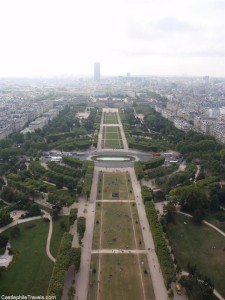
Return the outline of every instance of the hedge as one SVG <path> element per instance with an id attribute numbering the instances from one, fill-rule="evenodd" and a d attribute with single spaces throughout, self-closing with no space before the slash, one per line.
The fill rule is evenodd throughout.
<path id="1" fill-rule="evenodd" d="M 83 238 L 86 227 L 86 221 L 85 217 L 79 217 L 77 220 L 77 230 L 79 238 L 79 242 L 81 245 L 81 242 Z"/>
<path id="2" fill-rule="evenodd" d="M 152 193 L 147 186 L 141 186 L 141 192 L 142 198 L 145 204 L 147 201 L 151 201 L 153 199 L 152 194 Z"/>
<path id="3" fill-rule="evenodd" d="M 76 221 L 77 217 L 78 209 L 77 208 L 73 208 L 70 210 L 69 221 L 69 225 L 71 225 Z"/>
<path id="4" fill-rule="evenodd" d="M 140 162 L 134 162 L 134 168 L 136 175 L 137 179 L 139 180 L 143 178 L 144 177 L 144 173 L 142 163 Z"/>
<path id="5" fill-rule="evenodd" d="M 153 238 L 155 246 L 155 250 L 158 257 L 165 283 L 168 288 L 172 282 L 176 280 L 176 273 L 173 261 L 171 256 L 166 242 L 161 224 L 158 219 L 158 218 L 153 201 L 149 201 L 145 203 L 145 205 L 146 215 L 151 228 L 151 231 Z"/>
<path id="6" fill-rule="evenodd" d="M 66 232 L 63 236 L 61 242 L 60 248 L 57 257 L 56 262 L 54 266 L 53 271 L 47 292 L 47 296 L 55 296 L 57 300 L 58 299 L 61 299 L 63 291 L 65 275 L 66 275 L 66 271 L 68 270 L 69 266 L 74 265 L 76 271 L 79 269 L 80 265 L 81 249 L 79 248 L 71 248 L 73 237 L 70 233 Z"/>

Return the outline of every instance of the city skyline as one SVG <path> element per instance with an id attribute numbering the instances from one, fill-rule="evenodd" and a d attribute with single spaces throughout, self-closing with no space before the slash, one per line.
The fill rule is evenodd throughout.
<path id="1" fill-rule="evenodd" d="M 134 76 L 144 75 L 169 76 L 200 76 L 225 77 L 225 28 L 223 17 L 225 10 L 224 2 L 220 0 L 179 1 L 175 0 L 168 1 L 160 0 L 156 2 L 145 0 L 127 0 L 108 2 L 102 0 L 90 1 L 78 1 L 44 0 L 36 1 L 20 0 L 22 1 L 9 0 L 0 3 L 0 27 L 2 46 L 0 50 L 0 77 L 24 77 L 69 75 L 88 76 L 93 77 L 93 63 L 97 61 L 101 62 L 101 76 L 126 75 L 128 71 Z"/>

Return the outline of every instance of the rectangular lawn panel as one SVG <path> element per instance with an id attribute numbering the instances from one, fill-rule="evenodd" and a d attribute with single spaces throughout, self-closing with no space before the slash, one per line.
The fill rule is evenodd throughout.
<path id="1" fill-rule="evenodd" d="M 109 132 L 105 134 L 105 140 L 111 140 L 109 139 L 113 140 L 116 139 L 114 140 L 119 140 L 120 139 L 119 134 L 118 132 Z"/>
<path id="2" fill-rule="evenodd" d="M 118 122 L 117 118 L 117 114 L 113 112 L 114 113 L 104 113 L 104 124 L 117 124 Z"/>
<path id="3" fill-rule="evenodd" d="M 132 187 L 130 183 L 130 177 L 128 173 L 102 173 L 102 200 L 134 200 L 134 196 Z M 113 192 L 119 193 L 119 197 L 113 197 L 112 194 Z"/>
<path id="4" fill-rule="evenodd" d="M 103 178 L 103 173 L 102 170 L 99 174 L 98 180 L 97 195 L 97 200 L 101 200 L 103 199 L 102 196 L 103 198 L 102 194 L 102 190 Z"/>
<path id="5" fill-rule="evenodd" d="M 137 249 L 142 250 L 140 249 L 145 249 L 144 244 L 144 242 L 141 227 L 140 223 L 137 209 L 136 204 L 137 203 L 129 203 L 131 210 L 132 217 L 133 219 L 135 232 L 137 240 Z"/>
<path id="6" fill-rule="evenodd" d="M 104 126 L 104 129 L 105 133 L 114 132 L 118 132 L 119 128 L 118 126 Z"/>
<path id="7" fill-rule="evenodd" d="M 100 243 L 100 233 L 101 227 L 100 223 L 101 217 L 101 203 L 97 203 L 96 205 L 95 212 L 95 219 L 93 236 L 92 249 L 97 250 L 95 249 L 99 249 Z"/>
<path id="8" fill-rule="evenodd" d="M 99 300 L 113 300 L 117 299 L 130 300 L 144 299 L 144 293 L 145 295 L 145 299 L 151 300 L 155 299 L 154 294 L 152 288 L 151 279 L 149 273 L 145 274 L 142 266 L 141 268 L 142 276 L 141 276 L 139 267 L 138 258 L 138 254 L 100 254 L 100 281 L 99 286 L 100 290 L 99 295 Z M 88 300 L 92 300 L 96 299 L 97 294 L 98 280 L 98 267 L 99 267 L 97 255 L 92 255 L 92 274 L 90 280 L 90 284 Z M 144 291 L 142 285 L 141 278 L 143 279 Z M 93 269 L 95 269 L 96 273 L 93 273 Z"/>
<path id="9" fill-rule="evenodd" d="M 101 203 L 102 211 L 102 230 L 101 249 L 136 249 L 134 234 L 132 223 L 132 219 L 129 206 L 129 203 Z"/>
<path id="10" fill-rule="evenodd" d="M 94 250 L 99 249 L 133 249 L 144 250 L 144 243 L 137 210 L 136 205 L 133 206 L 134 203 L 122 202 L 124 203 L 116 203 L 98 202 L 95 213 L 95 219 L 93 239 L 93 243 L 92 247 Z M 100 245 L 100 233 L 101 235 L 101 248 Z M 136 244 L 135 241 L 135 235 L 136 237 Z"/>
<path id="11" fill-rule="evenodd" d="M 224 249 L 225 243 L 225 238 L 213 229 L 205 225 L 197 226 L 193 224 L 191 219 L 181 215 L 176 215 L 175 221 L 174 225 L 170 223 L 167 231 L 169 239 L 172 243 L 172 247 L 179 266 L 186 271 L 188 262 L 192 265 L 196 264 L 197 268 L 200 273 L 209 277 L 214 284 L 216 289 L 225 297 L 225 287 L 224 283 L 225 273 L 225 253 Z"/>
<path id="12" fill-rule="evenodd" d="M 97 300 L 97 293 L 98 279 L 98 275 L 99 259 L 99 255 L 94 254 L 94 255 L 91 256 L 90 272 L 89 277 L 89 286 L 88 295 L 87 299 L 90 300 Z"/>
<path id="13" fill-rule="evenodd" d="M 116 139 L 114 140 L 110 139 L 112 140 L 107 139 L 109 140 L 104 140 L 104 147 L 102 148 L 117 149 L 123 149 L 123 145 L 122 140 Z"/>
<path id="14" fill-rule="evenodd" d="M 8 235 L 10 239 L 13 251 L 17 254 L 13 264 L 10 270 L 1 273 L 0 282 L 0 286 L 1 294 L 8 295 L 46 295 L 47 290 L 50 278 L 52 273 L 53 263 L 47 256 L 46 251 L 46 244 L 49 227 L 49 223 L 42 220 L 37 220 L 17 225 L 21 231 L 19 236 L 15 238 L 11 238 L 10 233 L 12 229 L 7 230 L 4 234 Z M 35 226 L 29 229 L 25 229 L 28 224 L 35 224 Z"/>
<path id="15" fill-rule="evenodd" d="M 103 148 L 121 149 L 123 148 L 123 143 L 121 137 L 120 128 L 118 127 L 108 126 L 104 126 L 103 139 Z"/>

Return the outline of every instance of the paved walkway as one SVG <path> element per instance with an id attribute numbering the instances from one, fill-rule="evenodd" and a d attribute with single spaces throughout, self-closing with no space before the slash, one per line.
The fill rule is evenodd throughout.
<path id="1" fill-rule="evenodd" d="M 45 212 L 45 213 L 44 217 L 49 219 L 49 229 L 47 241 L 46 246 L 46 252 L 49 258 L 50 258 L 55 264 L 56 260 L 52 255 L 50 250 L 51 236 L 52 238 L 53 225 L 52 218 L 50 214 Z"/>
<path id="2" fill-rule="evenodd" d="M 100 249 L 96 250 L 92 250 L 91 253 L 92 254 L 113 254 L 111 253 L 116 254 L 145 254 L 148 252 L 145 250 L 129 249 L 123 249 L 125 250 L 121 249 Z"/>
<path id="3" fill-rule="evenodd" d="M 155 294 L 155 299 L 158 300 L 167 299 L 167 290 L 165 286 L 163 278 L 158 260 L 158 258 L 154 249 L 155 249 L 150 227 L 146 216 L 145 209 L 141 195 L 141 190 L 139 182 L 138 183 L 134 169 L 135 168 L 129 168 L 128 172 L 129 171 L 134 192 L 136 200 L 139 217 L 140 222 L 145 246 L 145 249 L 150 249 L 150 251 L 147 251 L 147 257 L 149 265 L 152 281 Z"/>
<path id="4" fill-rule="evenodd" d="M 102 202 L 105 203 L 103 202 L 117 203 L 125 202 L 125 203 L 129 202 L 133 203 L 136 201 L 134 200 L 96 200 L 96 203 L 99 203 L 97 202 L 102 203 Z"/>
<path id="5" fill-rule="evenodd" d="M 85 202 L 86 206 L 85 205 L 86 211 L 85 215 L 86 217 L 86 228 L 84 236 L 82 243 L 83 244 L 82 249 L 80 269 L 75 276 L 75 280 L 76 294 L 75 298 L 84 300 L 87 299 L 88 292 L 89 274 L 90 270 L 91 254 L 93 234 L 94 229 L 95 207 L 95 200 L 97 196 L 98 173 L 98 171 L 95 167 L 93 175 L 92 185 L 89 202 Z M 82 213 L 82 209 L 78 209 L 78 217 Z"/>
<path id="6" fill-rule="evenodd" d="M 123 142 L 123 146 L 124 150 L 128 150 L 128 148 L 129 150 L 127 141 L 124 131 L 123 126 L 121 122 L 120 116 L 118 110 L 117 111 L 117 116 L 118 122 L 121 127 L 120 126 L 121 137 Z"/>

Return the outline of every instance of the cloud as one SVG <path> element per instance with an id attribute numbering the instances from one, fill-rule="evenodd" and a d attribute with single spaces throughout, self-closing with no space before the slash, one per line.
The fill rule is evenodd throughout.
<path id="1" fill-rule="evenodd" d="M 137 20 L 134 20 L 130 22 L 127 28 L 127 32 L 126 33 L 128 38 L 132 39 L 141 40 L 148 40 L 153 38 L 154 40 L 161 39 L 166 36 L 170 35 L 179 34 L 200 34 L 200 32 L 204 30 L 201 26 L 197 26 L 189 22 L 181 20 L 175 17 L 166 17 L 159 20 L 152 20 L 145 22 L 141 22 Z"/>

